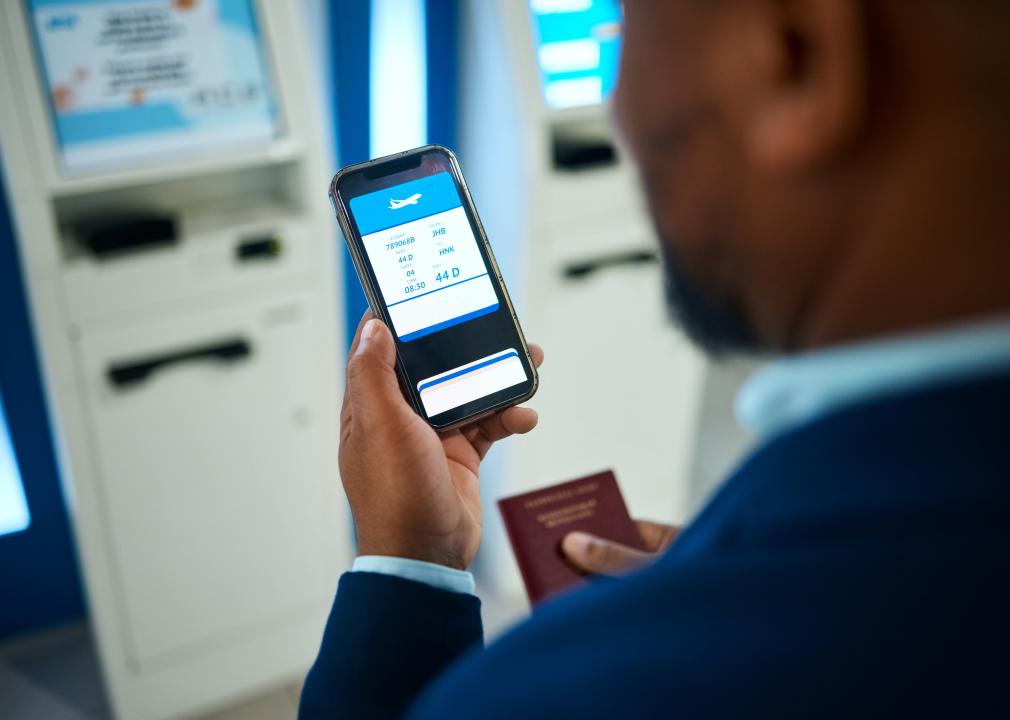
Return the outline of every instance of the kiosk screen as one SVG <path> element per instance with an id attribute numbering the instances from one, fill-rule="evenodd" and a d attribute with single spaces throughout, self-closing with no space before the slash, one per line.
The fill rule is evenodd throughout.
<path id="1" fill-rule="evenodd" d="M 559 110 L 600 104 L 609 97 L 616 83 L 620 48 L 620 26 L 622 14 L 619 0 L 530 0 L 537 46 L 537 52 L 546 102 L 551 108 Z"/>
<path id="2" fill-rule="evenodd" d="M 252 0 L 27 0 L 41 70 L 64 168 L 71 170 L 109 165 L 135 164 L 158 157 L 196 154 L 238 144 L 269 142 L 277 133 L 277 115 Z"/>

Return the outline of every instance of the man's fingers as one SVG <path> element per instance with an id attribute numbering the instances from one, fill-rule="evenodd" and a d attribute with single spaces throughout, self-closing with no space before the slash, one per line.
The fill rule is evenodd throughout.
<path id="1" fill-rule="evenodd" d="M 569 562 L 577 568 L 589 573 L 603 575 L 620 575 L 653 562 L 654 554 L 644 552 L 582 532 L 573 532 L 566 535 L 562 542 L 562 550 Z"/>
<path id="2" fill-rule="evenodd" d="M 363 314 L 360 320 L 353 337 L 348 356 L 350 359 L 354 354 L 358 346 L 362 330 L 366 322 L 373 317 L 371 310 L 366 310 Z M 350 408 L 349 393 L 345 384 L 341 407 L 341 423 L 344 427 L 350 420 Z"/>
<path id="3" fill-rule="evenodd" d="M 541 366 L 544 360 L 544 350 L 537 344 L 529 342 L 528 347 L 534 366 L 538 368 Z"/>
<path id="4" fill-rule="evenodd" d="M 650 552 L 660 552 L 666 549 L 675 539 L 680 531 L 680 527 L 644 520 L 637 520 L 636 524 L 638 531 L 643 543 L 643 547 Z"/>
<path id="5" fill-rule="evenodd" d="M 348 365 L 346 395 L 350 402 L 355 416 L 367 421 L 395 417 L 397 413 L 405 409 L 410 410 L 400 390 L 395 369 L 396 354 L 393 339 L 389 331 L 379 319 L 369 318 L 360 326 Z"/>
<path id="6" fill-rule="evenodd" d="M 523 407 L 511 407 L 494 414 L 465 429 L 464 434 L 471 443 L 482 460 L 494 443 L 514 434 L 526 434 L 535 428 L 539 419 L 538 415 L 534 409 Z"/>
<path id="7" fill-rule="evenodd" d="M 525 434 L 533 430 L 537 425 L 539 421 L 539 417 L 537 412 L 531 408 L 518 406 L 505 409 L 497 416 L 500 421 L 501 428 L 503 432 L 503 437 L 516 434 Z"/>
<path id="8" fill-rule="evenodd" d="M 361 318 L 355 332 L 349 351 L 348 357 L 353 357 L 359 343 L 363 328 L 369 320 L 375 317 L 370 310 L 366 309 Z"/>

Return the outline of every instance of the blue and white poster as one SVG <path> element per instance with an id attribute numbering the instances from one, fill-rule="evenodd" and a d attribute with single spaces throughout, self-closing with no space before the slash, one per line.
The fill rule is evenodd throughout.
<path id="1" fill-rule="evenodd" d="M 74 169 L 207 151 L 226 145 L 269 142 L 277 132 L 276 113 L 251 0 L 30 0 L 38 47 L 65 168 Z"/>

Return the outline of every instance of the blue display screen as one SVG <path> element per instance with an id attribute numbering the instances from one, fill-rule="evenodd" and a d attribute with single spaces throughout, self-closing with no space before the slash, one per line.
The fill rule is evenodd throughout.
<path id="1" fill-rule="evenodd" d="M 498 311 L 500 305 L 494 284 L 450 173 L 442 172 L 431 176 L 409 181 L 384 190 L 350 199 L 350 207 L 395 330 L 401 341 L 409 342 Z"/>
<path id="2" fill-rule="evenodd" d="M 129 161 L 147 157 L 194 153 L 243 142 L 262 143 L 271 140 L 277 132 L 276 112 L 252 0 L 201 0 L 195 3 L 178 0 L 27 0 L 43 77 L 64 165 L 69 169 Z"/>
<path id="3" fill-rule="evenodd" d="M 622 11 L 619 0 L 530 0 L 535 32 L 538 59 L 546 103 L 555 109 L 591 106 L 606 101 L 616 85 L 620 52 Z"/>
<path id="4" fill-rule="evenodd" d="M 22 480 L 10 436 L 2 396 L 0 396 L 0 536 L 24 530 L 30 525 L 30 516 L 23 487 Z"/>

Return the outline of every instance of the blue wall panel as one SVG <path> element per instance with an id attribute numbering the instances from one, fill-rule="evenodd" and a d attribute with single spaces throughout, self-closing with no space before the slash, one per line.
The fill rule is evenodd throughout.
<path id="1" fill-rule="evenodd" d="M 12 443 L 20 466 L 32 522 L 27 530 L 0 538 L 0 639 L 80 618 L 85 613 L 80 580 L 59 479 L 32 330 L 30 325 L 13 226 L 3 176 L 0 169 L 0 334 L 0 383 L 7 412 Z"/>
<path id="2" fill-rule="evenodd" d="M 426 0 L 426 44 L 427 48 L 428 142 L 446 146 L 455 150 L 458 112 L 459 24 L 459 0 Z"/>
<path id="3" fill-rule="evenodd" d="M 331 91 L 338 163 L 343 166 L 367 160 L 369 153 L 369 103 L 370 2 L 366 0 L 331 0 L 329 16 L 330 26 L 330 50 L 335 88 Z M 344 246 L 343 252 L 346 341 L 349 345 L 360 318 L 367 308 L 367 301 L 356 276 L 350 254 Z"/>

